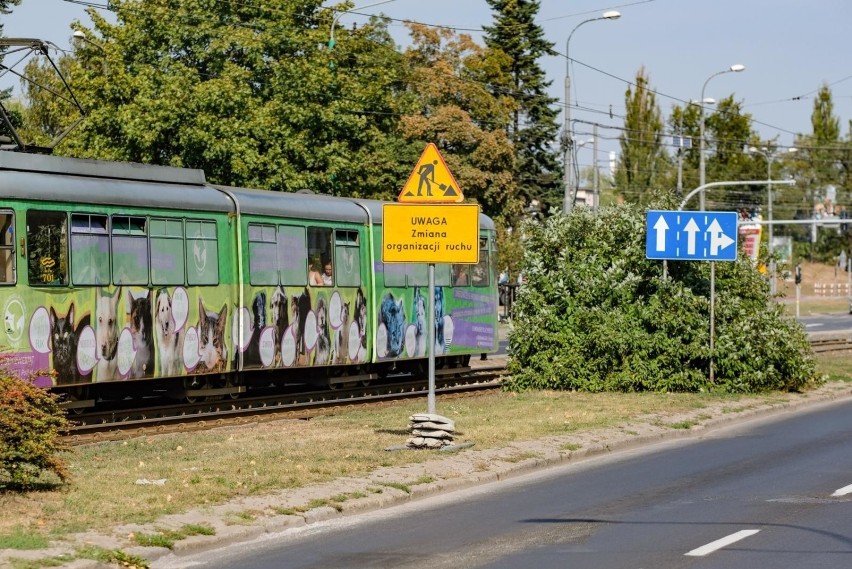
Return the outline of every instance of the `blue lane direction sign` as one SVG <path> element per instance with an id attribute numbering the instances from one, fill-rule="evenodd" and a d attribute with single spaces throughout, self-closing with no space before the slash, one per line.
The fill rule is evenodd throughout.
<path id="1" fill-rule="evenodd" d="M 735 261 L 737 254 L 737 212 L 685 211 L 670 211 L 648 210 L 646 214 L 646 255 L 647 259 L 679 260 Z"/>

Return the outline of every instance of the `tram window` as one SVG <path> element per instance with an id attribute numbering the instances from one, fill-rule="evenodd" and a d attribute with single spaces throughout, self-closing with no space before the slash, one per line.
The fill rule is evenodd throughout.
<path id="1" fill-rule="evenodd" d="M 452 282 L 451 277 L 451 268 L 449 264 L 442 263 L 438 264 L 435 264 L 435 286 L 451 286 Z M 428 284 L 428 276 L 427 278 L 427 286 Z"/>
<path id="2" fill-rule="evenodd" d="M 107 228 L 107 215 L 71 214 L 71 273 L 73 285 L 106 285 L 110 283 L 109 262 L 109 236 Z"/>
<path id="3" fill-rule="evenodd" d="M 406 266 L 407 286 L 428 286 L 428 265 L 421 263 L 407 263 Z"/>
<path id="4" fill-rule="evenodd" d="M 276 236 L 276 229 L 274 225 L 258 224 L 249 224 L 248 229 L 249 251 L 249 270 L 250 284 L 255 285 L 277 286 L 279 282 L 277 267 L 278 260 Z"/>
<path id="5" fill-rule="evenodd" d="M 291 286 L 304 286 L 308 283 L 306 269 L 308 261 L 308 253 L 305 238 L 305 228 L 293 226 L 278 226 L 277 241 L 277 250 L 278 268 L 280 272 L 280 284 Z"/>
<path id="6" fill-rule="evenodd" d="M 359 286 L 361 283 L 360 264 L 360 243 L 358 231 L 348 230 L 337 230 L 335 233 L 335 253 L 334 272 L 338 286 Z"/>
<path id="7" fill-rule="evenodd" d="M 27 239 L 28 273 L 30 286 L 59 285 L 68 285 L 67 232 L 67 217 L 65 212 L 29 210 L 27 214 Z"/>
<path id="8" fill-rule="evenodd" d="M 179 219 L 151 218 L 150 226 L 151 272 L 152 285 L 185 285 L 185 248 L 183 226 L 183 222 Z"/>
<path id="9" fill-rule="evenodd" d="M 470 269 L 470 265 L 466 264 L 452 264 L 453 286 L 457 287 L 466 286 L 471 285 Z"/>
<path id="10" fill-rule="evenodd" d="M 409 264 L 395 263 L 383 263 L 384 286 L 389 287 L 402 287 L 406 286 L 406 269 Z"/>
<path id="11" fill-rule="evenodd" d="M 219 279 L 217 226 L 215 221 L 199 220 L 186 220 L 186 253 L 187 281 L 189 285 L 218 285 Z"/>
<path id="12" fill-rule="evenodd" d="M 410 263 L 406 264 L 407 282 L 409 287 L 418 286 L 428 287 L 428 264 L 424 263 Z M 450 286 L 451 282 L 450 265 L 443 263 L 437 263 L 434 270 L 436 286 Z"/>
<path id="13" fill-rule="evenodd" d="M 319 278 L 323 285 L 328 286 L 332 286 L 335 281 L 334 275 L 337 271 L 337 267 L 332 265 L 332 274 L 329 279 L 324 274 L 326 265 L 331 264 L 333 260 L 332 251 L 332 230 L 326 228 L 310 227 L 307 229 L 308 245 L 308 258 L 309 284 L 316 284 L 311 282 L 311 273 L 316 273 L 315 278 Z"/>
<path id="14" fill-rule="evenodd" d="M 490 282 L 490 254 L 488 248 L 488 239 L 480 239 L 479 263 L 472 266 L 472 282 L 473 286 L 488 286 Z"/>
<path id="15" fill-rule="evenodd" d="M 143 217 L 119 216 L 112 216 L 112 248 L 113 258 L 112 269 L 113 283 L 117 285 L 148 285 L 148 274 L 149 262 L 147 232 L 147 219 Z"/>
<path id="16" fill-rule="evenodd" d="M 10 211 L 0 211 L 0 285 L 4 285 L 15 284 L 16 280 L 15 234 L 14 217 L 14 213 Z"/>

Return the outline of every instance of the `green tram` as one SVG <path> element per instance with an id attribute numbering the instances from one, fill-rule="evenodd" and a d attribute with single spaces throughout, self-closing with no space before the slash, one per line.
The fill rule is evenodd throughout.
<path id="1" fill-rule="evenodd" d="M 199 170 L 0 152 L 0 299 L 5 321 L 0 339 L 0 365 L 42 386 L 67 394 L 69 408 L 93 407 L 96 401 L 140 396 L 160 391 L 191 401 L 200 396 L 234 396 L 256 384 L 317 382 L 325 385 L 374 379 L 395 371 L 425 372 L 429 349 L 434 349 L 437 367 L 466 366 L 471 355 L 493 352 L 498 348 L 494 223 L 480 215 L 480 262 L 476 265 L 436 264 L 435 296 L 429 299 L 426 264 L 382 264 L 382 205 L 380 201 L 213 186 Z M 435 346 L 427 346 L 428 309 L 435 311 Z"/>

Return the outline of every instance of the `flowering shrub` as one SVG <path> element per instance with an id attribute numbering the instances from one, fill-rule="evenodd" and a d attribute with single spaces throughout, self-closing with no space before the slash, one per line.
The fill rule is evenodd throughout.
<path id="1" fill-rule="evenodd" d="M 573 389 L 585 391 L 705 391 L 750 392 L 799 389 L 816 380 L 814 363 L 805 332 L 798 322 L 783 315 L 781 307 L 770 297 L 768 284 L 743 254 L 736 262 L 716 262 L 715 340 L 713 354 L 710 350 L 710 270 L 708 262 L 669 261 L 667 278 L 663 278 L 663 262 L 645 259 L 645 210 L 639 206 L 626 205 L 602 209 L 596 214 L 587 209 L 577 209 L 567 216 L 552 216 L 539 225 L 527 224 L 523 271 L 526 279 L 515 304 L 514 330 L 509 339 L 511 380 L 506 383 L 507 389 Z M 714 382 L 709 377 L 711 354 L 714 366 Z"/>
<path id="2" fill-rule="evenodd" d="M 0 357 L 0 486 L 12 489 L 27 489 L 32 487 L 44 473 L 52 473 L 65 483 L 69 475 L 67 464 L 59 455 L 66 448 L 60 436 L 66 431 L 69 425 L 55 395 L 35 386 L 29 381 L 16 377 L 4 368 Z"/>

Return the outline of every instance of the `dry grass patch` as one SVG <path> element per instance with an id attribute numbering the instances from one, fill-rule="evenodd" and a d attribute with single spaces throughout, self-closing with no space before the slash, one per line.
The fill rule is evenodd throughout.
<path id="1" fill-rule="evenodd" d="M 808 316 L 826 314 L 849 314 L 849 300 L 845 297 L 811 297 L 809 298 L 801 299 L 799 305 L 799 312 L 800 316 Z M 779 303 L 783 305 L 785 313 L 790 316 L 796 316 L 795 292 L 791 297 L 786 297 L 779 300 Z"/>
<path id="2" fill-rule="evenodd" d="M 403 443 L 408 434 L 408 416 L 424 410 L 425 401 L 412 401 L 374 409 L 351 410 L 306 421 L 278 421 L 198 433 L 170 434 L 75 448 L 67 457 L 72 469 L 72 482 L 62 489 L 24 494 L 0 494 L 0 506 L 5 514 L 0 520 L 0 538 L 27 532 L 51 538 L 72 532 L 103 531 L 125 523 L 152 523 L 160 517 L 227 501 L 233 498 L 326 482 L 342 477 L 364 477 L 379 467 L 420 463 L 435 457 L 434 452 L 407 450 L 386 453 L 385 448 Z M 458 442 L 474 441 L 478 450 L 504 447 L 513 442 L 580 432 L 592 432 L 610 427 L 688 413 L 706 407 L 732 406 L 783 398 L 778 395 L 754 398 L 700 394 L 591 394 L 556 392 L 500 393 L 438 401 L 438 412 L 456 421 Z M 166 479 L 163 485 L 138 485 L 136 481 Z M 339 507 L 338 500 L 324 505 Z"/>
<path id="3" fill-rule="evenodd" d="M 852 361 L 852 353 L 848 352 L 828 352 L 819 355 L 817 359 L 817 373 L 825 375 L 829 381 L 839 381 L 848 382 L 852 381 L 852 367 L 849 366 Z"/>

